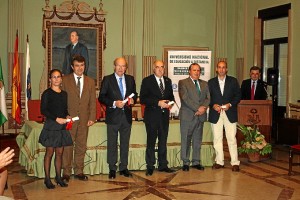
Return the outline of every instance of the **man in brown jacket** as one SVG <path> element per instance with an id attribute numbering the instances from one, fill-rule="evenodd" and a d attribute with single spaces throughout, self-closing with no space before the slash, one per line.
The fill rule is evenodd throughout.
<path id="1" fill-rule="evenodd" d="M 65 147 L 63 154 L 63 180 L 69 181 L 72 170 L 72 164 L 74 169 L 75 178 L 85 181 L 89 178 L 83 174 L 85 151 L 86 153 L 86 146 L 89 126 L 93 125 L 96 119 L 96 98 L 95 83 L 93 79 L 83 74 L 85 69 L 85 60 L 83 56 L 75 56 L 72 61 L 72 65 L 73 73 L 70 74 L 63 77 L 62 90 L 66 91 L 68 95 L 68 111 L 71 117 L 79 116 L 79 120 L 73 122 L 71 133 L 74 144 L 74 146 Z M 74 151 L 74 159 L 73 156 L 73 149 Z"/>

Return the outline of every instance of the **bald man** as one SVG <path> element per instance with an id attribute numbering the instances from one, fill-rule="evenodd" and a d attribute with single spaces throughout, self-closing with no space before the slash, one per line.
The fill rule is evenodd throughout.
<path id="1" fill-rule="evenodd" d="M 127 168 L 128 162 L 128 157 L 130 136 L 131 132 L 132 120 L 132 110 L 131 105 L 135 102 L 137 97 L 135 80 L 133 76 L 125 74 L 127 68 L 127 64 L 126 60 L 122 57 L 114 59 L 114 73 L 103 78 L 99 95 L 99 102 L 106 105 L 106 114 L 107 134 L 107 161 L 109 165 L 109 179 L 113 179 L 116 178 L 116 174 L 118 157 L 118 132 L 120 136 L 120 160 L 119 169 L 120 175 L 127 177 L 131 177 L 132 175 Z M 127 97 L 133 93 L 135 95 L 131 98 L 133 99 L 129 99 L 129 103 L 124 103 L 124 99 L 129 98 Z"/>
<path id="2" fill-rule="evenodd" d="M 172 106 L 167 103 L 174 100 L 175 102 L 174 98 L 171 79 L 170 79 L 165 76 L 163 76 L 165 67 L 163 61 L 158 60 L 153 63 L 153 74 L 143 79 L 141 87 L 140 96 L 140 100 L 141 104 L 145 104 L 144 119 L 147 135 L 146 161 L 147 167 L 146 175 L 151 176 L 154 170 L 154 166 L 156 162 L 155 155 L 155 146 L 156 140 L 158 137 L 158 170 L 163 172 L 171 173 L 175 171 L 169 168 L 168 169 L 167 152 L 167 140 L 169 128 L 169 108 Z"/>

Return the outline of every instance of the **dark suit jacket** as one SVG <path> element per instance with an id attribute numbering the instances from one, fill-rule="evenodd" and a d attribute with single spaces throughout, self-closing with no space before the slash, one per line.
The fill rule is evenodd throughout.
<path id="1" fill-rule="evenodd" d="M 141 104 L 145 104 L 144 118 L 144 122 L 147 123 L 154 123 L 158 124 L 161 120 L 163 116 L 165 119 L 169 118 L 169 109 L 163 109 L 164 113 L 162 116 L 162 111 L 161 107 L 158 106 L 158 101 L 163 100 L 175 101 L 174 98 L 171 79 L 168 78 L 164 76 L 164 81 L 165 85 L 164 96 L 162 96 L 161 92 L 155 77 L 154 75 L 151 75 L 143 79 L 140 92 L 140 100 Z"/>
<path id="2" fill-rule="evenodd" d="M 210 103 L 209 118 L 209 122 L 214 123 L 214 124 L 218 122 L 220 115 L 218 112 L 213 109 L 213 105 L 215 104 L 222 105 L 229 103 L 232 105 L 226 112 L 228 118 L 231 123 L 237 122 L 238 119 L 237 114 L 237 106 L 240 101 L 241 97 L 241 94 L 239 84 L 236 78 L 227 75 L 226 77 L 223 95 L 222 95 L 219 84 L 218 79 L 218 77 L 213 78 L 208 81 L 208 84 L 210 92 L 211 99 Z"/>
<path id="3" fill-rule="evenodd" d="M 65 75 L 72 73 L 73 71 L 71 67 L 73 56 L 77 54 L 83 56 L 85 59 L 85 69 L 84 74 L 87 75 L 87 73 L 89 65 L 89 60 L 88 51 L 87 47 L 83 44 L 78 42 L 73 50 L 72 45 L 72 44 L 67 45 L 65 49 L 64 63 L 63 64 L 62 73 Z"/>
<path id="4" fill-rule="evenodd" d="M 255 91 L 254 100 L 266 100 L 267 98 L 267 93 L 265 88 L 264 87 L 264 83 L 263 81 L 259 79 L 257 83 L 256 89 Z M 244 100 L 251 100 L 251 88 L 252 86 L 251 79 L 247 79 L 242 82 L 241 89 L 242 96 L 241 99 Z"/>
<path id="5" fill-rule="evenodd" d="M 204 106 L 208 107 L 210 102 L 210 95 L 207 82 L 203 80 L 198 79 L 201 91 L 200 97 L 197 93 L 195 84 L 190 77 L 187 78 L 179 81 L 178 87 L 179 89 L 179 94 L 181 102 L 180 112 L 179 115 L 180 119 L 182 119 L 186 121 L 192 121 L 193 118 L 195 113 L 198 109 L 200 106 Z M 205 113 L 199 116 L 199 120 L 203 122 L 207 120 L 207 114 L 205 111 Z"/>
<path id="6" fill-rule="evenodd" d="M 76 130 L 77 125 L 79 124 L 83 127 L 84 127 L 88 128 L 86 123 L 90 120 L 95 121 L 96 119 L 96 96 L 95 83 L 93 79 L 87 76 L 84 76 L 84 83 L 81 97 L 79 96 L 79 92 L 78 92 L 75 79 L 73 73 L 68 75 L 63 76 L 63 79 L 62 90 L 66 91 L 68 95 L 68 111 L 71 117 L 79 116 L 79 121 L 74 122 L 72 130 Z"/>
<path id="7" fill-rule="evenodd" d="M 101 104 L 102 103 L 106 105 L 106 124 L 118 124 L 120 121 L 121 112 L 123 112 L 121 108 L 115 107 L 117 108 L 112 108 L 113 106 L 113 102 L 119 100 L 123 100 L 118 84 L 118 82 L 115 76 L 115 73 L 112 74 L 104 77 L 102 82 L 98 100 Z M 126 92 L 125 97 L 127 97 L 134 92 L 135 96 L 133 98 L 135 102 L 137 98 L 136 87 L 135 81 L 133 76 L 125 74 Z M 124 113 L 125 112 L 127 120 L 131 125 L 132 121 L 132 108 L 126 104 L 124 107 Z"/>

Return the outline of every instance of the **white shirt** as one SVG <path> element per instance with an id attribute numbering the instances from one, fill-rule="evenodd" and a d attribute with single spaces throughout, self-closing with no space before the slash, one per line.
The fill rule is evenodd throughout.
<path id="1" fill-rule="evenodd" d="M 252 89 L 253 81 L 254 83 L 254 93 L 255 95 L 257 85 L 257 81 L 251 80 L 251 84 L 250 88 Z"/>
<path id="2" fill-rule="evenodd" d="M 226 77 L 226 75 L 222 81 L 218 76 L 219 87 L 220 85 L 221 94 L 223 95 L 225 83 Z"/>
<path id="3" fill-rule="evenodd" d="M 165 85 L 163 76 L 160 78 L 155 75 L 154 75 L 158 84 L 159 88 L 160 86 L 160 79 L 161 79 L 163 86 L 164 90 L 165 89 Z"/>
<path id="4" fill-rule="evenodd" d="M 84 75 L 82 75 L 80 81 L 80 97 L 81 97 L 83 89 L 84 81 Z M 77 85 L 78 81 L 77 77 L 80 77 L 78 76 L 74 73 L 73 73 L 76 85 Z"/>

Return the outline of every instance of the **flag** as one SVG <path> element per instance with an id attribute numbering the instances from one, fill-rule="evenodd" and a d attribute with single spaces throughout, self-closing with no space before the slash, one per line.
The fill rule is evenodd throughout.
<path id="1" fill-rule="evenodd" d="M 28 100 L 31 100 L 31 78 L 30 67 L 30 63 L 29 46 L 29 41 L 28 36 L 27 34 L 27 38 L 26 53 L 26 78 L 25 82 L 26 88 L 25 108 L 26 112 L 26 119 L 28 119 Z"/>
<path id="2" fill-rule="evenodd" d="M 20 68 L 18 60 L 19 60 L 18 53 L 18 34 L 17 32 L 16 37 L 14 49 L 14 57 L 13 68 L 12 87 L 12 118 L 19 124 L 21 124 L 21 93 L 20 72 Z"/>
<path id="3" fill-rule="evenodd" d="M 8 119 L 7 114 L 6 102 L 5 93 L 4 82 L 2 69 L 1 58 L 0 61 L 0 126 L 2 126 L 7 120 Z"/>

